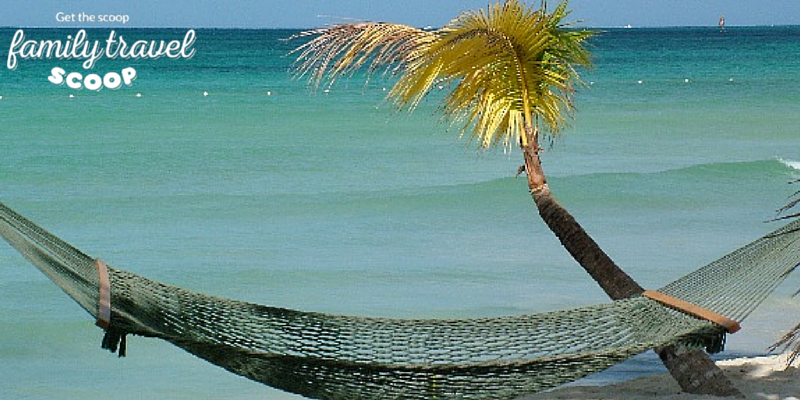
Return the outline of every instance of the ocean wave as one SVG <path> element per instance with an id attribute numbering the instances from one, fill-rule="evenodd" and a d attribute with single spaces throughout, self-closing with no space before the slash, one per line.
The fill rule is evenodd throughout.
<path id="1" fill-rule="evenodd" d="M 708 177 L 706 178 L 725 176 L 733 177 L 738 176 L 751 176 L 769 174 L 782 175 L 787 173 L 787 167 L 794 170 L 800 170 L 800 161 L 789 160 L 775 157 L 767 159 L 742 161 L 716 161 L 680 166 L 663 170 L 649 171 L 595 172 L 554 177 L 553 180 L 566 179 L 618 179 L 624 177 L 644 178 L 649 177 Z"/>
<path id="2" fill-rule="evenodd" d="M 778 175 L 782 175 L 786 173 L 786 166 L 792 167 L 782 160 L 778 159 L 761 159 L 763 160 L 714 162 L 683 167 L 673 170 L 662 171 L 656 174 L 702 175 L 711 176 L 767 176 L 773 174 Z"/>
<path id="3" fill-rule="evenodd" d="M 601 203 L 617 201 L 621 198 L 632 196 L 649 196 L 675 199 L 675 191 L 683 192 L 682 196 L 693 198 L 697 195 L 714 197 L 718 195 L 737 196 L 736 191 L 743 187 L 760 188 L 767 191 L 780 192 L 785 184 L 800 172 L 800 162 L 775 158 L 749 161 L 713 162 L 685 166 L 661 171 L 590 172 L 579 174 L 560 176 L 556 174 L 549 177 L 550 186 L 558 196 Z M 380 210 L 386 208 L 405 210 L 463 207 L 477 212 L 479 208 L 488 206 L 510 212 L 517 208 L 529 209 L 531 200 L 527 193 L 527 182 L 524 176 L 508 175 L 491 179 L 463 182 L 445 183 L 376 190 L 355 190 L 320 194 L 311 198 L 304 195 L 291 195 L 293 204 L 306 204 L 324 201 L 327 207 L 341 207 L 349 209 L 355 203 L 358 210 Z"/>
<path id="4" fill-rule="evenodd" d="M 774 158 L 753 161 L 713 162 L 679 167 L 674 169 L 652 172 L 633 172 L 599 173 L 554 178 L 549 181 L 552 189 L 565 201 L 584 201 L 597 204 L 616 205 L 622 208 L 631 206 L 630 202 L 636 200 L 646 202 L 648 206 L 659 207 L 671 207 L 679 202 L 688 208 L 696 205 L 711 204 L 724 198 L 734 202 L 739 202 L 753 193 L 761 193 L 765 198 L 753 199 L 753 203 L 769 201 L 777 203 L 779 200 L 770 200 L 769 196 L 787 196 L 785 185 L 799 172 Z M 643 204 L 636 204 L 633 208 L 641 208 Z"/>
<path id="5" fill-rule="evenodd" d="M 777 160 L 788 167 L 789 167 L 796 170 L 800 170 L 800 161 L 796 161 L 787 159 L 785 159 L 778 157 Z"/>

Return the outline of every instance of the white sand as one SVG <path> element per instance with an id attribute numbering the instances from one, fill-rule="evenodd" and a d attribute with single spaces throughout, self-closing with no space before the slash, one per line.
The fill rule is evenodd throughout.
<path id="1" fill-rule="evenodd" d="M 768 357 L 744 358 L 720 361 L 717 363 L 747 399 L 762 400 L 800 400 L 800 365 L 796 364 L 786 369 L 786 356 L 768 356 Z M 521 398 L 525 400 L 562 399 L 587 400 L 591 399 L 604 400 L 652 399 L 661 400 L 704 400 L 737 399 L 733 397 L 721 397 L 702 395 L 683 394 L 676 382 L 667 374 L 633 379 L 622 383 L 605 386 L 570 386 Z"/>

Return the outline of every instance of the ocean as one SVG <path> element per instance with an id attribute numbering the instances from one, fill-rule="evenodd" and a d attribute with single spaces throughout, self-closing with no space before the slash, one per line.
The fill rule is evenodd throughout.
<path id="1" fill-rule="evenodd" d="M 517 149 L 478 149 L 440 119 L 435 94 L 411 114 L 399 112 L 383 100 L 392 80 L 356 76 L 316 90 L 290 72 L 296 41 L 285 41 L 298 31 L 196 29 L 195 55 L 189 59 L 100 59 L 92 71 L 101 75 L 135 67 L 137 79 L 117 90 L 76 90 L 47 81 L 53 67 L 85 73 L 80 60 L 20 59 L 18 69 L 0 71 L 0 200 L 80 249 L 119 268 L 199 292 L 280 307 L 352 315 L 423 318 L 480 317 L 534 313 L 607 301 L 605 295 L 568 255 L 538 217 L 523 177 L 514 177 L 523 157 Z M 606 29 L 590 41 L 595 67 L 583 71 L 571 127 L 550 143 L 542 161 L 554 194 L 620 266 L 646 288 L 658 288 L 779 227 L 768 221 L 799 187 L 788 184 L 800 177 L 800 27 L 731 27 L 722 32 L 715 28 Z M 120 359 L 100 349 L 102 333 L 84 311 L 8 245 L 0 244 L 0 398 L 7 399 L 294 399 L 298 398 L 223 371 L 166 343 L 138 337 L 128 338 L 128 357 Z M 723 357 L 764 354 L 767 347 L 800 320 L 800 302 L 791 296 L 800 286 L 800 277 L 793 275 L 729 338 Z M 583 382 L 603 383 L 664 370 L 654 356 L 645 356 Z M 117 29 L 128 40 L 181 40 L 188 29 Z M 63 39 L 77 30 L 24 28 L 27 39 Z M 89 40 L 108 38 L 109 29 L 87 29 Z M 18 28 L 2 28 L 0 43 L 9 44 Z"/>

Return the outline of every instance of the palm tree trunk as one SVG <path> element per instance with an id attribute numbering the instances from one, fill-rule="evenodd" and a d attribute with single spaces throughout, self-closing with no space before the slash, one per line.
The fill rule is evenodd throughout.
<path id="1" fill-rule="evenodd" d="M 545 185 L 532 194 L 540 215 L 543 220 L 556 235 L 563 246 L 570 254 L 591 276 L 595 280 L 611 299 L 616 300 L 628 298 L 641 293 L 645 290 L 627 274 L 616 265 L 610 258 L 583 229 L 566 209 L 561 206 L 552 195 L 548 187 Z"/>
<path id="2" fill-rule="evenodd" d="M 522 146 L 530 191 L 542 219 L 576 261 L 585 269 L 612 300 L 628 298 L 641 293 L 645 290 L 618 266 L 610 258 L 577 222 L 574 218 L 552 195 L 547 184 L 541 165 L 536 140 L 531 140 L 528 146 Z M 742 396 L 741 392 L 733 386 L 722 370 L 701 349 L 691 349 L 676 345 L 671 345 L 654 349 L 684 392 L 696 394 L 710 394 L 718 396 Z"/>

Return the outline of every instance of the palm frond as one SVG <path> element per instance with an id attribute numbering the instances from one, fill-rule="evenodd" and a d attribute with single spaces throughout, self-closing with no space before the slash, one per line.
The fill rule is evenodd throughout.
<path id="1" fill-rule="evenodd" d="M 800 191 L 797 191 L 790 196 L 795 198 L 782 207 L 777 210 L 776 211 L 777 215 L 785 212 L 793 208 L 798 204 L 800 204 Z M 800 182 L 800 180 L 795 181 L 789 183 L 796 183 Z"/>
<path id="2" fill-rule="evenodd" d="M 572 99 L 575 85 L 581 83 L 575 65 L 591 65 L 590 55 L 582 44 L 592 33 L 567 29 L 567 2 L 560 3 L 552 13 L 526 6 L 519 0 L 507 0 L 489 5 L 486 9 L 463 12 L 441 29 L 434 31 L 425 31 L 405 25 L 384 23 L 368 23 L 342 24 L 303 33 L 315 37 L 295 51 L 299 53 L 296 70 L 316 85 L 327 78 L 331 83 L 340 75 L 365 67 L 372 73 L 382 69 L 396 73 L 400 76 L 388 95 L 401 108 L 412 110 L 436 87 L 446 83 L 451 88 L 442 105 L 444 117 L 484 148 L 501 143 L 505 146 L 526 142 L 531 131 L 539 132 L 539 123 L 543 124 L 551 134 L 556 134 L 562 129 L 574 107 Z"/>
<path id="3" fill-rule="evenodd" d="M 310 82 L 316 85 L 327 79 L 331 85 L 339 75 L 351 73 L 366 66 L 371 73 L 383 68 L 387 70 L 394 68 L 401 69 L 408 59 L 413 50 L 435 39 L 435 33 L 406 25 L 378 22 L 361 22 L 334 25 L 330 27 L 302 32 L 295 37 L 305 37 L 314 36 L 311 40 L 295 49 L 292 53 L 298 53 L 294 69 L 299 77 L 308 76 Z"/>
<path id="4" fill-rule="evenodd" d="M 769 352 L 779 351 L 784 352 L 790 348 L 792 349 L 789 353 L 786 365 L 788 367 L 795 363 L 795 361 L 800 360 L 800 324 L 798 324 L 777 342 L 768 348 Z"/>
<path id="5" fill-rule="evenodd" d="M 483 147 L 501 143 L 506 146 L 526 139 L 523 132 L 537 121 L 543 121 L 552 134 L 559 133 L 565 122 L 565 116 L 573 109 L 572 96 L 579 75 L 572 64 L 590 65 L 589 53 L 580 43 L 591 35 L 586 32 L 573 32 L 564 30 L 563 18 L 568 14 L 564 2 L 551 14 L 529 8 L 515 0 L 492 4 L 487 9 L 464 12 L 439 31 L 438 39 L 426 47 L 424 52 L 406 66 L 406 71 L 390 93 L 401 107 L 415 108 L 428 93 L 434 82 L 449 81 L 455 83 L 443 106 L 446 118 L 462 125 L 461 134 L 467 133 Z"/>
<path id="6" fill-rule="evenodd" d="M 796 212 L 791 214 L 785 214 L 790 210 L 796 207 L 800 202 L 800 190 L 795 192 L 790 196 L 790 200 L 788 203 L 776 210 L 776 216 L 773 221 L 785 220 L 800 217 L 800 212 Z M 789 183 L 800 183 L 800 180 L 796 180 Z"/>
<path id="7" fill-rule="evenodd" d="M 778 350 L 785 351 L 791 348 L 786 365 L 791 366 L 795 361 L 800 360 L 800 323 L 799 323 L 768 349 L 772 352 Z M 789 214 L 785 214 L 790 210 L 795 208 L 800 202 L 800 191 L 795 191 L 790 197 L 790 201 L 785 205 L 776 211 L 776 216 L 773 221 L 792 219 L 796 218 L 800 218 L 800 212 L 796 212 Z M 789 183 L 800 183 L 800 180 L 796 180 Z M 800 294 L 799 289 L 793 296 Z"/>

